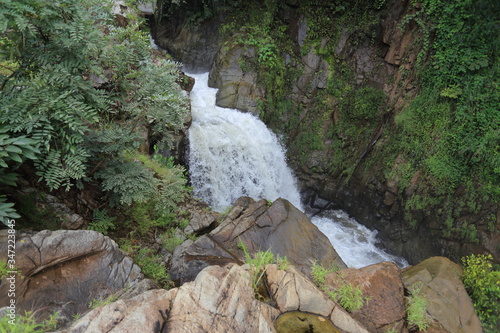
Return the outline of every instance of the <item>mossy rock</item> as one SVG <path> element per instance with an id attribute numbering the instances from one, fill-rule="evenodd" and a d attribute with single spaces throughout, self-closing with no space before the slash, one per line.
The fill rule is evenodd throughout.
<path id="1" fill-rule="evenodd" d="M 327 318 L 314 314 L 297 311 L 293 311 L 291 312 L 287 312 L 279 316 L 275 322 L 275 328 L 278 333 L 341 333 L 341 331 L 335 328 L 331 321 Z"/>

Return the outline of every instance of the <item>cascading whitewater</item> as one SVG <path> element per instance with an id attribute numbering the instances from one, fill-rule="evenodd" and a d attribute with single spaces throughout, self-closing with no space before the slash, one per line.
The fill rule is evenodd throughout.
<path id="1" fill-rule="evenodd" d="M 195 196 L 206 202 L 215 210 L 220 211 L 233 204 L 236 199 L 242 196 L 247 196 L 257 199 L 267 199 L 273 201 L 280 197 L 287 199 L 297 207 L 301 207 L 300 196 L 296 188 L 295 180 L 290 169 L 286 164 L 285 153 L 277 138 L 266 126 L 261 120 L 251 114 L 232 109 L 222 108 L 215 105 L 215 101 L 217 89 L 207 87 L 208 73 L 203 74 L 189 74 L 197 80 L 191 94 L 191 104 L 193 121 L 189 131 L 190 148 L 189 153 L 189 164 L 190 174 Z"/>
<path id="2" fill-rule="evenodd" d="M 237 110 L 217 107 L 215 103 L 217 89 L 208 87 L 208 74 L 188 74 L 197 80 L 191 94 L 191 104 L 193 121 L 189 130 L 189 163 L 190 177 L 195 196 L 209 204 L 214 210 L 221 211 L 230 206 L 241 196 L 247 196 L 257 199 L 275 200 L 280 197 L 288 200 L 299 209 L 303 210 L 295 180 L 286 162 L 285 152 L 278 139 L 258 118 L 248 113 L 243 113 Z M 312 218 L 312 222 L 328 237 L 344 261 L 348 266 L 357 268 L 383 261 L 392 261 L 401 266 L 407 266 L 406 260 L 391 255 L 376 246 L 376 231 L 371 231 L 347 216 L 343 211 L 328 211 L 319 216 Z"/>

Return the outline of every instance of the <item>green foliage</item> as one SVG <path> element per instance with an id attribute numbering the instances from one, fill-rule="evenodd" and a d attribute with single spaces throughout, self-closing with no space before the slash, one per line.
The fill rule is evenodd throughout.
<path id="1" fill-rule="evenodd" d="M 334 264 L 328 269 L 316 262 L 314 262 L 311 268 L 311 276 L 316 285 L 323 291 L 328 294 L 330 298 L 337 302 L 347 311 L 356 311 L 362 308 L 367 300 L 359 286 L 354 286 L 346 281 L 338 274 L 338 281 L 339 283 L 337 288 L 333 289 L 329 287 L 325 284 L 326 275 L 330 273 L 338 272 L 339 268 Z"/>
<path id="2" fill-rule="evenodd" d="M 95 209 L 93 212 L 93 222 L 89 223 L 88 230 L 94 230 L 103 234 L 106 235 L 108 234 L 108 230 L 113 230 L 117 227 L 114 223 L 117 217 L 108 216 L 107 210 L 103 209 L 104 210 Z"/>
<path id="3" fill-rule="evenodd" d="M 173 253 L 176 247 L 184 242 L 184 240 L 176 235 L 176 229 L 168 229 L 164 234 L 160 236 L 162 247 L 168 251 L 168 252 Z"/>
<path id="4" fill-rule="evenodd" d="M 10 137 L 7 127 L 0 124 L 0 168 L 0 182 L 12 186 L 16 186 L 17 175 L 14 173 L 6 173 L 4 168 L 9 168 L 8 162 L 19 165 L 27 159 L 36 160 L 37 156 L 36 155 L 40 153 L 36 146 L 36 141 L 25 136 Z"/>
<path id="5" fill-rule="evenodd" d="M 103 190 L 110 192 L 111 202 L 129 204 L 135 201 L 145 201 L 155 196 L 162 211 L 173 210 L 176 203 L 184 198 L 186 192 L 177 190 L 185 185 L 183 171 L 174 166 L 170 178 L 157 179 L 143 164 L 124 159 L 123 152 L 139 145 L 142 139 L 136 132 L 147 130 L 163 148 L 170 148 L 172 133 L 181 128 L 188 113 L 187 99 L 175 82 L 179 76 L 179 64 L 165 60 L 150 61 L 151 57 L 148 34 L 141 29 L 144 19 L 130 16 L 127 27 L 117 27 L 111 10 L 112 2 L 60 0 L 47 3 L 36 0 L 0 0 L 0 92 L 2 96 L 0 103 L 0 182 L 15 186 L 16 176 L 12 171 L 27 160 L 33 160 L 37 175 L 51 190 L 71 187 L 77 180 L 80 185 L 92 178 L 102 181 Z M 2 199 L 5 206 L 0 206 L 3 216 L 17 216 L 10 205 Z"/>
<path id="6" fill-rule="evenodd" d="M 7 198 L 3 195 L 0 195 L 0 219 L 3 224 L 7 225 L 9 224 L 8 222 L 12 219 L 19 218 L 20 216 L 13 207 L 15 203 L 11 203 L 7 202 Z"/>
<path id="7" fill-rule="evenodd" d="M 464 270 L 462 278 L 464 285 L 472 300 L 477 313 L 482 322 L 485 332 L 491 333 L 496 332 L 500 324 L 500 310 L 498 306 L 500 299 L 500 271 L 494 271 L 491 263 L 492 255 L 480 255 L 472 255 L 462 258 L 464 266 Z"/>
<path id="8" fill-rule="evenodd" d="M 339 271 L 339 268 L 334 264 L 328 269 L 323 266 L 315 261 L 312 266 L 311 269 L 311 275 L 315 283 L 321 290 L 325 290 L 325 278 L 327 274 Z"/>
<path id="9" fill-rule="evenodd" d="M 21 216 L 16 222 L 16 223 L 28 226 L 36 230 L 56 230 L 60 228 L 62 220 L 60 215 L 51 205 L 47 204 L 47 199 L 44 193 L 38 192 L 32 192 L 25 194 L 18 194 L 17 199 L 18 211 Z"/>
<path id="10" fill-rule="evenodd" d="M 32 312 L 25 312 L 24 315 L 16 314 L 16 318 L 14 324 L 8 323 L 11 319 L 7 316 L 2 316 L 0 319 L 0 332 L 21 333 L 40 333 L 44 332 L 55 331 L 57 326 L 57 322 L 58 314 L 51 315 L 48 319 L 38 322 L 35 318 L 35 314 Z"/>
<path id="11" fill-rule="evenodd" d="M 412 286 L 412 290 L 409 297 L 407 299 L 407 310 L 406 308 L 408 327 L 417 327 L 419 330 L 424 331 L 428 328 L 431 322 L 430 318 L 427 314 L 426 308 L 428 303 L 426 299 L 419 295 L 420 293 L 421 283 Z"/>
<path id="12" fill-rule="evenodd" d="M 137 226 L 133 227 L 138 231 L 141 236 L 145 236 L 154 228 L 168 228 L 172 227 L 174 222 L 175 216 L 174 214 L 165 214 L 161 215 L 155 208 L 155 204 L 153 200 L 150 200 L 145 202 L 137 202 L 133 204 L 127 209 L 126 213 L 130 220 L 135 221 Z"/>
<path id="13" fill-rule="evenodd" d="M 498 130 L 500 123 L 500 91 L 498 87 L 498 33 L 494 13 L 499 13 L 500 4 L 480 1 L 463 0 L 450 2 L 442 0 L 427 0 L 420 3 L 421 9 L 408 16 L 404 22 L 415 20 L 423 30 L 428 44 L 420 58 L 428 61 L 427 54 L 432 55 L 426 68 L 421 70 L 423 91 L 396 120 L 403 132 L 400 137 L 402 148 L 417 161 L 422 161 L 425 169 L 433 178 L 440 191 L 446 186 L 451 191 L 468 179 L 477 179 L 480 190 L 495 200 L 500 199 L 500 158 L 498 142 Z"/>
<path id="14" fill-rule="evenodd" d="M 158 181 L 154 176 L 153 172 L 146 168 L 141 163 L 133 161 L 121 160 L 117 160 L 110 161 L 107 166 L 96 173 L 96 176 L 102 180 L 101 184 L 103 189 L 112 193 L 112 203 L 130 204 L 133 202 L 142 202 L 146 201 L 153 196 L 153 194 L 157 193 Z"/>
<path id="15" fill-rule="evenodd" d="M 162 257 L 158 254 L 153 254 L 151 249 L 146 248 L 142 248 L 137 253 L 134 258 L 135 263 L 141 268 L 143 273 L 146 277 L 154 280 L 158 283 L 165 288 L 168 288 L 171 284 L 169 275 L 164 265 Z"/>
<path id="16" fill-rule="evenodd" d="M 290 265 L 290 263 L 287 257 L 285 256 L 282 257 L 278 255 L 276 258 L 276 263 L 278 266 L 280 270 L 286 270 Z"/>
<path id="17" fill-rule="evenodd" d="M 182 127 L 189 113 L 188 102 L 188 98 L 182 93 L 180 88 L 176 81 L 178 80 L 180 64 L 167 60 L 159 60 L 154 63 L 147 62 L 137 70 L 128 74 L 128 78 L 132 79 L 132 92 L 129 96 L 132 98 L 130 103 L 124 106 L 124 111 L 128 113 L 137 123 L 141 123 L 148 126 L 151 130 L 152 136 L 158 141 L 159 149 L 167 149 L 171 148 L 172 142 L 172 137 L 168 135 L 174 130 Z"/>
<path id="18" fill-rule="evenodd" d="M 0 280 L 1 280 L 6 276 L 7 276 L 8 271 L 10 271 L 10 269 L 8 269 L 7 260 L 5 259 L 1 259 L 0 262 Z"/>
<path id="19" fill-rule="evenodd" d="M 325 282 L 325 278 L 328 273 L 331 271 L 327 269 L 321 265 L 316 262 L 314 262 L 312 267 L 311 268 L 311 273 L 313 280 L 317 286 L 323 289 Z"/>
<path id="20" fill-rule="evenodd" d="M 366 300 L 360 287 L 359 286 L 355 286 L 342 280 L 342 282 L 339 288 L 332 290 L 328 293 L 331 298 L 339 303 L 345 310 L 350 312 L 360 310 L 364 305 Z"/>
<path id="21" fill-rule="evenodd" d="M 83 135 L 88 125 L 97 122 L 97 111 L 106 107 L 107 103 L 103 97 L 103 93 L 92 88 L 91 82 L 84 80 L 80 72 L 91 70 L 97 65 L 92 57 L 97 57 L 95 47 L 101 45 L 98 29 L 91 20 L 85 4 L 74 6 L 70 0 L 62 0 L 48 4 L 37 1 L 25 0 L 13 2 L 5 0 L 2 4 L 0 14 L 3 24 L 0 30 L 9 41 L 0 46 L 1 60 L 11 56 L 20 64 L 15 73 L 5 78 L 1 87 L 2 93 L 0 122 L 10 135 L 22 137 L 27 134 L 35 141 L 34 145 L 43 157 L 35 161 L 39 176 L 53 189 L 63 186 L 70 186 L 70 179 L 81 179 L 84 175 L 87 153 L 78 146 L 83 140 Z"/>
<path id="22" fill-rule="evenodd" d="M 267 265 L 274 263 L 275 259 L 273 253 L 269 250 L 264 252 L 260 251 L 257 252 L 252 256 L 249 251 L 245 244 L 240 240 L 238 244 L 238 247 L 243 250 L 245 257 L 245 261 L 250 267 L 250 280 L 256 296 L 258 299 L 259 292 L 259 288 L 263 278 L 265 276 L 266 266 Z"/>
<path id="23" fill-rule="evenodd" d="M 112 294 L 105 298 L 96 298 L 92 299 L 89 303 L 89 308 L 92 309 L 92 310 L 102 306 L 105 306 L 114 302 L 118 300 L 118 298 L 116 295 Z"/>
<path id="24" fill-rule="evenodd" d="M 129 158 L 133 158 L 141 162 L 159 178 L 158 183 L 158 191 L 153 198 L 156 211 L 160 213 L 160 215 L 167 215 L 173 212 L 176 212 L 178 203 L 184 200 L 186 196 L 191 190 L 187 185 L 187 181 L 184 167 L 178 165 L 174 165 L 172 159 L 163 157 L 157 152 L 152 159 L 148 156 L 138 153 L 125 155 Z"/>

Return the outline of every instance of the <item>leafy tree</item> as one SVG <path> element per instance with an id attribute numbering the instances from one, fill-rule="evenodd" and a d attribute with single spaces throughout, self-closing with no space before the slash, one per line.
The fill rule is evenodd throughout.
<path id="1" fill-rule="evenodd" d="M 32 160 L 37 175 L 51 190 L 71 187 L 76 181 L 80 183 L 93 177 L 102 181 L 103 189 L 113 193 L 118 202 L 127 203 L 151 196 L 162 187 L 152 172 L 140 163 L 134 163 L 124 158 L 124 151 L 138 146 L 140 138 L 135 133 L 139 126 L 152 132 L 167 148 L 171 142 L 168 133 L 176 130 L 182 125 L 187 114 L 186 98 L 175 83 L 179 66 L 171 61 L 151 62 L 148 34 L 140 29 L 142 22 L 137 16 L 125 27 L 116 26 L 111 11 L 112 1 L 57 0 L 48 2 L 39 0 L 0 0 L 0 110 L 0 182 L 15 186 L 16 177 L 12 170 L 27 160 Z M 15 214 L 11 205 L 2 198 L 0 216 L 8 216 L 6 209 Z M 124 186 L 137 177 L 137 181 L 131 190 Z M 140 179 L 143 187 L 137 187 Z"/>

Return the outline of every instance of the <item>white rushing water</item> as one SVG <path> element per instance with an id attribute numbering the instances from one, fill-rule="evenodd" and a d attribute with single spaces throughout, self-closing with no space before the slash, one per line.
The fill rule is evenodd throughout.
<path id="1" fill-rule="evenodd" d="M 208 87 L 208 73 L 202 74 L 188 74 L 197 80 L 190 94 L 193 120 L 189 132 L 189 167 L 191 180 L 194 190 L 194 195 L 207 203 L 216 211 L 221 211 L 230 206 L 241 196 L 249 196 L 255 199 L 263 199 L 274 200 L 281 197 L 288 200 L 298 208 L 303 210 L 295 179 L 286 162 L 285 152 L 278 139 L 260 119 L 248 113 L 243 113 L 237 110 L 217 107 L 215 103 L 217 89 Z M 383 261 L 392 261 L 401 266 L 407 265 L 404 259 L 392 256 L 376 246 L 376 232 L 371 231 L 347 216 L 343 211 L 326 211 L 320 216 L 313 217 L 312 221 L 330 240 L 341 257 L 348 266 L 357 268 Z"/>
<path id="2" fill-rule="evenodd" d="M 281 196 L 300 208 L 300 196 L 296 189 L 295 179 L 286 163 L 285 153 L 276 136 L 268 130 L 265 124 L 256 117 L 249 113 L 243 113 L 233 109 L 221 108 L 215 105 L 215 97 L 217 89 L 207 87 L 208 73 L 195 75 L 189 74 L 197 80 L 191 94 L 191 102 L 193 122 L 189 130 L 190 147 L 189 152 L 189 168 L 195 196 L 206 202 L 216 211 L 221 211 L 234 203 L 236 199 L 242 196 L 248 196 L 258 200 L 264 198 L 273 201 Z"/>

